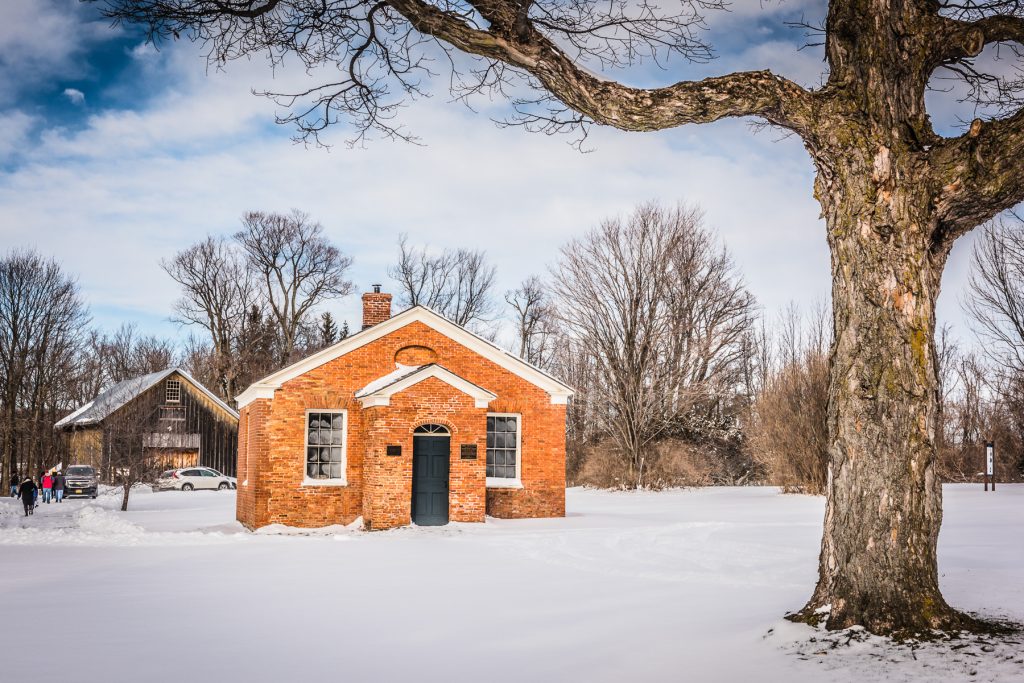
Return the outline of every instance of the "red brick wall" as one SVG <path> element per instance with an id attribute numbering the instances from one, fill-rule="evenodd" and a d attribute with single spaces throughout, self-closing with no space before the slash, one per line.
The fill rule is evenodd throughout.
<path id="1" fill-rule="evenodd" d="M 546 392 L 417 321 L 404 327 L 285 383 L 271 400 L 256 400 L 244 408 L 239 442 L 246 441 L 244 458 L 249 472 L 249 493 L 239 488 L 238 519 L 251 528 L 273 523 L 309 527 L 350 523 L 362 515 L 373 529 L 408 524 L 411 501 L 412 429 L 419 424 L 436 421 L 452 429 L 451 510 L 452 521 L 482 521 L 484 512 L 501 517 L 564 516 L 565 405 L 552 405 Z M 439 364 L 498 395 L 487 409 L 476 409 L 472 399 L 439 380 L 430 378 L 391 397 L 391 405 L 364 409 L 353 394 L 373 380 L 394 370 L 396 354 L 411 345 L 433 350 Z M 347 486 L 303 486 L 306 411 L 313 409 L 347 409 Z M 522 490 L 483 490 L 487 412 L 521 413 Z M 458 447 L 463 443 L 477 443 L 478 459 L 461 461 Z M 402 457 L 384 456 L 385 445 L 402 444 Z"/>
<path id="2" fill-rule="evenodd" d="M 364 462 L 364 522 L 368 528 L 381 529 L 409 524 L 411 511 L 412 466 L 415 427 L 429 423 L 445 425 L 450 433 L 449 514 L 451 521 L 483 522 L 485 514 L 485 461 L 481 455 L 475 460 L 461 460 L 460 449 L 461 444 L 476 444 L 479 455 L 483 453 L 484 435 L 478 425 L 486 423 L 486 409 L 476 409 L 472 398 L 436 378 L 429 378 L 392 397 L 390 406 L 368 408 L 367 449 Z M 386 445 L 401 445 L 402 456 L 386 456 Z"/>
<path id="3" fill-rule="evenodd" d="M 259 486 L 260 465 L 268 459 L 268 444 L 265 428 L 270 402 L 264 399 L 254 401 L 241 409 L 239 427 L 239 449 L 238 482 L 236 513 L 237 519 L 250 528 L 255 528 L 266 525 L 266 496 Z"/>
<path id="4" fill-rule="evenodd" d="M 248 476 L 248 445 L 250 404 L 239 411 L 239 432 L 237 466 L 237 477 L 236 518 L 247 526 L 253 527 L 254 517 L 252 488 L 247 480 Z"/>

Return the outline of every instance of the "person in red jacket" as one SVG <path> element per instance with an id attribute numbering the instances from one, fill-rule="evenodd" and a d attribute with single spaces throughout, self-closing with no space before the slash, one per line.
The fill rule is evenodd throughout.
<path id="1" fill-rule="evenodd" d="M 49 472 L 44 475 L 42 480 L 43 496 L 43 502 L 47 503 L 47 504 L 51 502 L 53 479 L 52 475 Z"/>

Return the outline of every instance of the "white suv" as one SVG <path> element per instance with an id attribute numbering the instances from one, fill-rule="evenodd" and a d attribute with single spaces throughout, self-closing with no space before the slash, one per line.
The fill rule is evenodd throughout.
<path id="1" fill-rule="evenodd" d="M 224 490 L 237 488 L 237 482 L 235 478 L 226 476 L 215 470 L 205 467 L 191 467 L 165 471 L 160 476 L 153 486 L 154 490 L 160 491 L 169 490 L 175 490 L 190 491 L 198 489 L 214 489 Z"/>

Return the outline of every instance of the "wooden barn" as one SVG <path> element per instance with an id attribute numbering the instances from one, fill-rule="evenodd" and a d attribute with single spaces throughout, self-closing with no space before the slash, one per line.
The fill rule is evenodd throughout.
<path id="1" fill-rule="evenodd" d="M 115 434 L 121 437 L 127 429 L 135 433 L 147 456 L 151 455 L 159 467 L 172 468 L 200 465 L 210 467 L 230 476 L 235 476 L 238 438 L 238 413 L 182 369 L 173 368 L 123 381 L 107 389 L 56 424 L 54 428 L 67 434 L 67 464 L 89 464 L 104 472 L 111 460 L 110 453 Z"/>

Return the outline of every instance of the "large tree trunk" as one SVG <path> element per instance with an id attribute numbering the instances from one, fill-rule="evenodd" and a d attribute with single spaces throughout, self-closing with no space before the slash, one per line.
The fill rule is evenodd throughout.
<path id="1" fill-rule="evenodd" d="M 935 442 L 938 425 L 937 364 L 934 347 L 935 305 L 948 248 L 934 242 L 935 218 L 926 182 L 914 176 L 913 158 L 894 160 L 889 148 L 879 145 L 846 159 L 847 167 L 818 176 L 818 197 L 825 211 L 832 259 L 835 338 L 831 358 L 828 424 L 830 441 L 826 515 L 817 589 L 799 617 L 815 623 L 822 620 L 831 629 L 862 625 L 874 633 L 906 634 L 967 626 L 969 619 L 949 607 L 939 591 L 935 546 L 941 521 L 941 483 L 937 475 Z"/>

